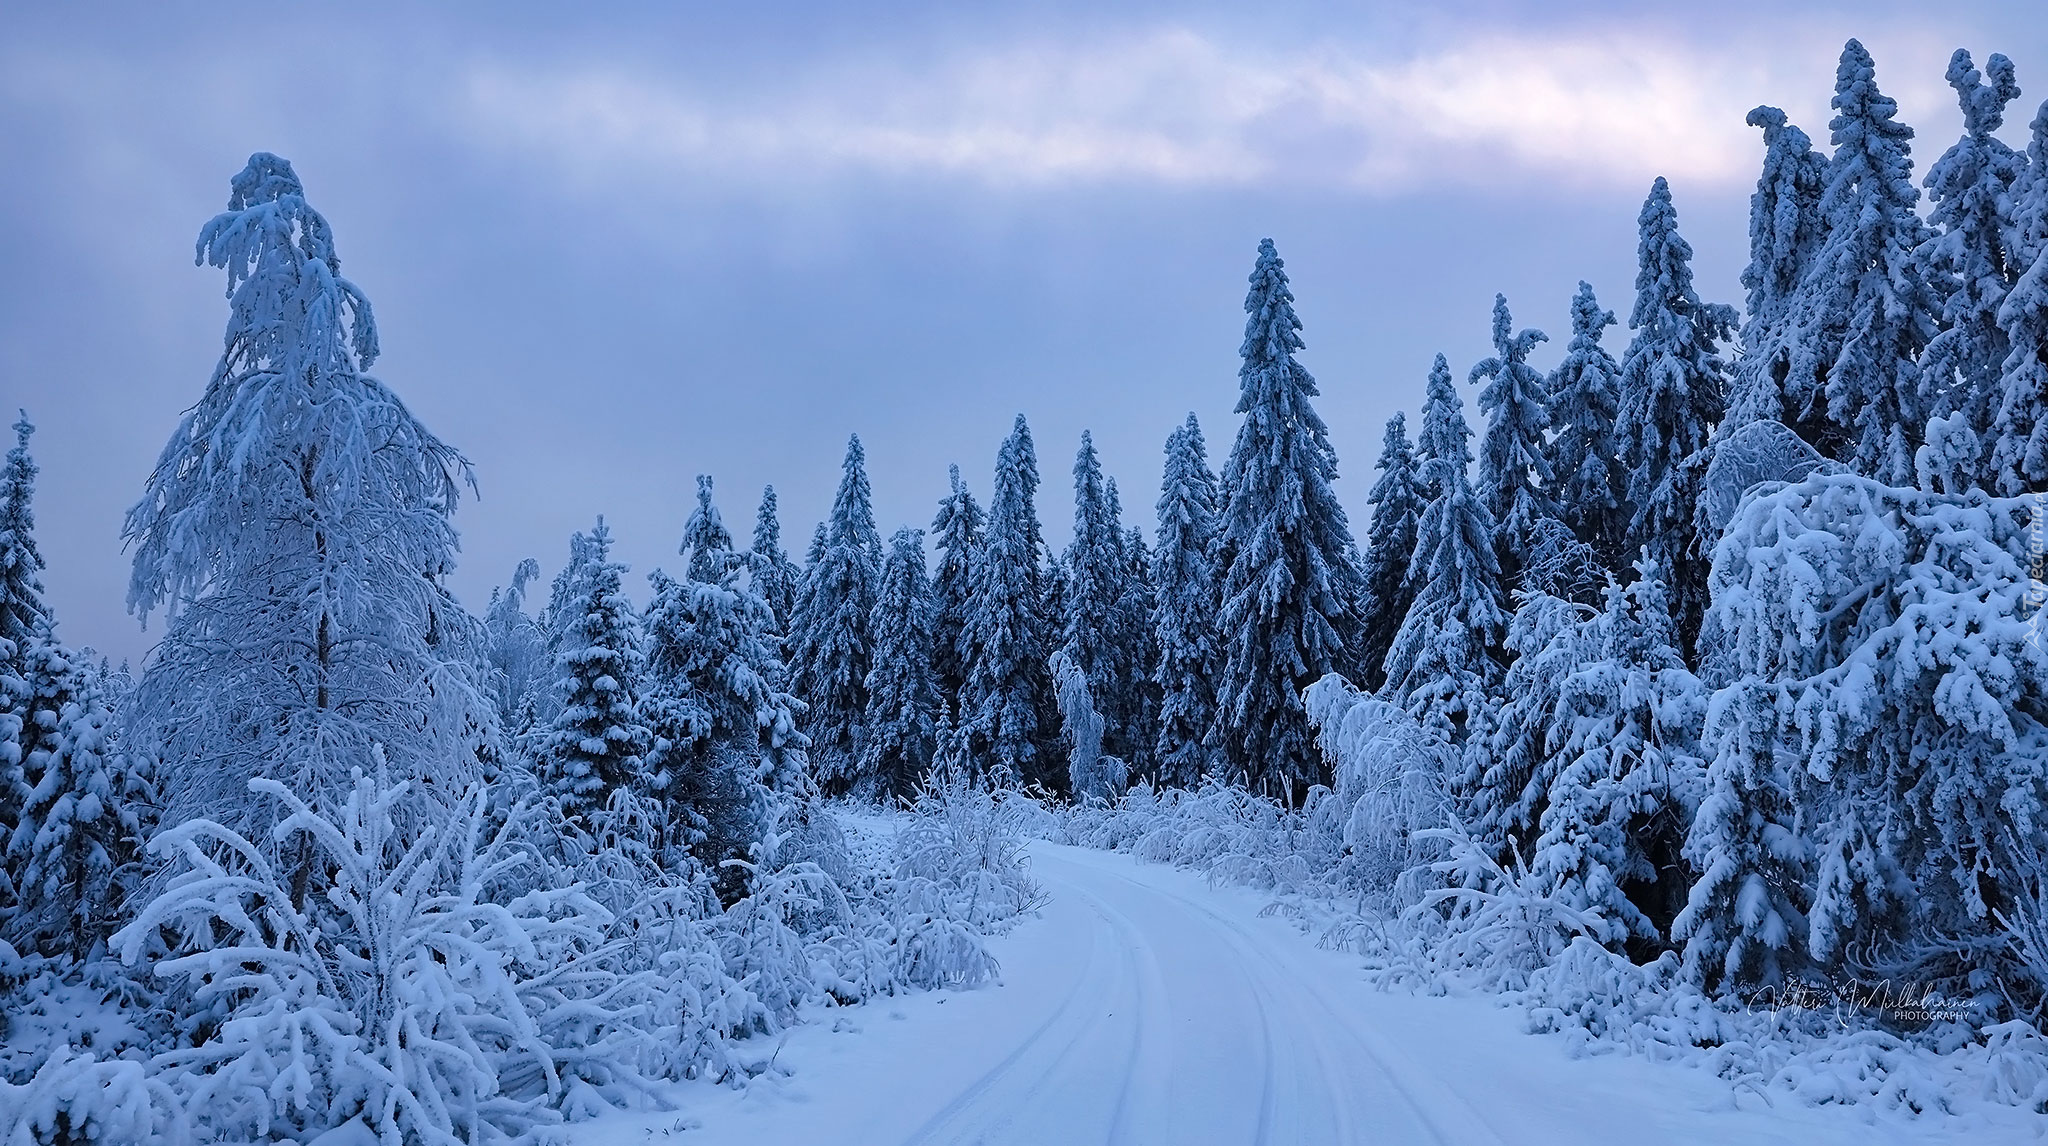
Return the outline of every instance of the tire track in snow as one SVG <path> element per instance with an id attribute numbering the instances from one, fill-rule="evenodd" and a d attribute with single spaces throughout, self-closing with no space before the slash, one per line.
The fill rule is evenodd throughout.
<path id="1" fill-rule="evenodd" d="M 1056 1011 L 1006 1057 L 972 1083 L 907 1139 L 904 1146 L 952 1146 L 965 1143 L 990 1144 L 1009 1141 L 1036 1142 L 1029 1133 L 1017 1138 L 1012 1133 L 1018 1120 L 1036 1111 L 1062 1072 L 1073 1068 L 1074 1052 L 1096 1031 L 1100 1016 L 1114 1012 L 1113 1004 L 1126 976 L 1136 977 L 1130 945 L 1113 941 L 1109 932 L 1119 928 L 1108 912 L 1091 902 L 1097 925 L 1091 928 L 1091 955 Z M 1117 955 L 1115 971 L 1106 971 L 1104 953 L 1113 949 Z M 1121 1091 L 1129 1090 L 1128 1072 Z"/>
<path id="2" fill-rule="evenodd" d="M 1346 1087 L 1332 1077 L 1332 1066 L 1325 1055 L 1316 1055 L 1315 1071 L 1323 1080 L 1322 1093 L 1306 1093 L 1302 1084 L 1309 1072 L 1296 1039 L 1289 1036 L 1314 1029 L 1314 1020 L 1283 999 L 1262 967 L 1256 966 L 1246 946 L 1227 931 L 1217 936 L 1235 974 L 1235 983 L 1216 985 L 1220 989 L 1235 987 L 1252 1003 L 1257 1026 L 1260 1081 L 1258 1110 L 1253 1129 L 1254 1146 L 1312 1142 L 1320 1146 L 1341 1146 L 1354 1141 Z M 1119 874 L 1121 882 L 1148 895 L 1159 895 L 1185 908 L 1187 902 Z M 1075 882 L 1067 880 L 1065 887 L 1082 898 L 1099 903 L 1104 901 Z M 1330 1114 L 1333 1126 L 1312 1126 L 1317 1114 Z M 1077 865 L 1096 872 L 1092 865 Z M 1142 943 L 1133 928 L 1132 938 Z"/>
<path id="3" fill-rule="evenodd" d="M 1144 940 L 1140 926 L 1125 913 L 1087 890 L 1070 885 L 1122 937 L 1127 966 L 1133 973 L 1135 999 L 1130 1046 L 1113 1113 L 1108 1142 L 1113 1146 L 1123 1143 L 1146 1141 L 1141 1135 L 1163 1115 L 1167 1101 L 1166 1090 L 1171 1064 L 1169 1037 L 1171 1022 L 1166 1003 L 1167 991 L 1154 949 Z"/>
<path id="4" fill-rule="evenodd" d="M 1304 1014 L 1298 1028 L 1329 1050 L 1324 1034 L 1334 1031 L 1381 1074 L 1419 1122 L 1439 1143 L 1478 1146 L 1498 1146 L 1501 1140 L 1467 1103 L 1434 1079 L 1423 1076 L 1387 1041 L 1338 1018 L 1344 1010 L 1316 981 L 1317 970 L 1275 955 L 1270 938 L 1258 935 L 1242 923 L 1193 898 L 1116 870 L 1114 865 L 1069 860 L 1077 866 L 1106 875 L 1143 890 L 1172 900 L 1220 925 L 1233 949 L 1242 957 L 1255 958 L 1312 999 L 1333 1021 L 1318 1021 Z M 1332 1078 L 1335 1057 L 1327 1053 L 1318 1056 L 1326 1081 Z M 1348 1094 L 1351 1088 L 1339 1077 L 1335 1093 Z"/>

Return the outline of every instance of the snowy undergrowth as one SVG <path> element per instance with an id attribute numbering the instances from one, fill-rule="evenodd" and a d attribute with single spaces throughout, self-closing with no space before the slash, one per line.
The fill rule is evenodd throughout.
<path id="1" fill-rule="evenodd" d="M 983 985 L 999 970 L 983 943 L 1038 903 L 1023 857 L 1025 818 L 1042 814 L 1021 797 L 934 786 L 882 833 L 856 831 L 835 857 L 817 857 L 817 826 L 798 860 L 778 819 L 744 868 L 747 895 L 720 909 L 707 877 L 648 876 L 628 895 L 615 872 L 600 898 L 569 864 L 530 843 L 549 819 L 523 807 L 495 817 L 485 790 L 472 793 L 446 822 L 403 842 L 392 814 L 408 787 L 360 776 L 344 806 L 322 814 L 273 781 L 254 781 L 252 790 L 279 805 L 277 843 L 318 856 L 331 886 L 309 898 L 295 893 L 264 848 L 212 821 L 194 820 L 161 834 L 151 846 L 179 871 L 113 940 L 114 957 L 78 969 L 1 952 L 11 997 L 0 1077 L 0 1143 L 310 1140 L 327 1133 L 390 1144 L 548 1141 L 558 1124 L 622 1106 L 665 1103 L 665 1080 L 701 1077 L 740 1086 L 773 1062 L 766 1040 L 820 1011 L 902 991 Z"/>
<path id="2" fill-rule="evenodd" d="M 1526 1011 L 1529 1032 L 1561 1035 L 1575 1054 L 1632 1053 L 1695 1064 L 1768 1101 L 1862 1104 L 1914 1114 L 1961 1113 L 1983 1103 L 2048 1111 L 2048 1039 L 2024 1020 L 1975 1027 L 1941 999 L 1828 983 L 1718 998 L 1688 982 L 1673 951 L 1641 966 L 1595 940 L 1604 930 L 1597 909 L 1541 889 L 1526 871 L 1505 870 L 1458 826 L 1445 795 L 1445 761 L 1406 714 L 1331 678 L 1310 689 L 1307 699 L 1334 767 L 1336 789 L 1314 789 L 1302 807 L 1290 808 L 1216 781 L 1192 790 L 1135 789 L 1113 803 L 1095 802 L 1056 813 L 1047 838 L 1199 871 L 1215 884 L 1242 885 L 1273 894 L 1268 913 L 1285 916 L 1329 946 L 1362 954 L 1371 978 L 1392 990 L 1493 994 Z"/>

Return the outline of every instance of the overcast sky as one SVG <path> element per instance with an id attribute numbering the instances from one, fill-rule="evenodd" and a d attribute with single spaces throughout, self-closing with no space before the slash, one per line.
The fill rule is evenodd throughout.
<path id="1" fill-rule="evenodd" d="M 377 4 L 9 6 L 0 63 L 0 402 L 30 409 L 43 476 L 38 507 L 50 594 L 68 640 L 133 657 L 155 639 L 127 616 L 120 517 L 220 353 L 224 278 L 192 265 L 193 239 L 252 150 L 287 156 L 335 230 L 344 272 L 374 300 L 385 351 L 376 373 L 477 466 L 482 499 L 462 504 L 458 593 L 474 608 L 529 554 L 553 575 L 571 531 L 606 513 L 634 576 L 670 564 L 700 471 L 715 475 L 725 520 L 744 540 L 764 481 L 781 493 L 786 546 L 798 555 L 830 502 L 847 433 L 863 436 L 881 529 L 928 524 L 953 461 L 985 502 L 995 449 L 1019 410 L 1037 435 L 1048 538 L 1067 537 L 1071 456 L 1085 427 L 1149 533 L 1164 436 L 1193 409 L 1218 461 L 1231 440 L 1245 281 L 1261 237 L 1274 237 L 1285 260 L 1357 526 L 1386 416 L 1416 409 L 1431 356 L 1445 351 L 1459 376 L 1487 351 L 1491 296 L 1506 292 L 1519 322 L 1552 332 L 1538 364 L 1555 362 L 1579 278 L 1626 318 L 1634 272 L 1635 217 L 1653 176 L 1669 176 L 1705 295 L 1736 304 L 1760 140 L 1742 119 L 1754 104 L 1777 103 L 1824 145 L 1835 61 L 1844 37 L 1861 37 L 1915 128 L 1916 177 L 1960 129 L 1942 71 L 1954 47 L 2012 55 L 2025 91 L 2004 136 L 2017 144 L 2048 90 L 2048 26 L 2035 3 L 1688 5 L 1698 18 L 1645 17 L 1652 4 L 1246 5 L 1041 4 L 1005 15 L 959 4 L 441 5 L 432 14 Z"/>

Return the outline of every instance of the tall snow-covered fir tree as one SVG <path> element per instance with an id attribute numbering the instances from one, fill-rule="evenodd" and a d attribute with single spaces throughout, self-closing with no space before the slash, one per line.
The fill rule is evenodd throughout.
<path id="1" fill-rule="evenodd" d="M 983 513 L 962 480 L 957 465 L 949 466 L 949 489 L 932 523 L 931 532 L 939 559 L 932 580 L 933 673 L 940 696 L 957 714 L 967 675 L 963 639 L 972 604 L 974 561 L 982 543 Z"/>
<path id="2" fill-rule="evenodd" d="M 621 588 L 625 566 L 609 560 L 611 536 L 602 516 L 587 536 L 588 560 L 579 598 L 574 599 L 564 620 L 576 639 L 556 658 L 557 688 L 565 703 L 549 729 L 536 736 L 533 752 L 537 777 L 543 790 L 556 800 L 564 815 L 582 830 L 592 833 L 615 792 L 643 785 L 645 760 L 652 738 L 640 711 L 641 665 L 637 619 Z"/>
<path id="3" fill-rule="evenodd" d="M 1406 432 L 1405 413 L 1398 412 L 1386 422 L 1383 449 L 1375 468 L 1381 473 L 1367 499 L 1373 508 L 1369 543 L 1362 571 L 1366 596 L 1360 633 L 1363 684 L 1375 690 L 1385 681 L 1385 658 L 1412 602 L 1412 586 L 1408 575 L 1416 550 L 1419 520 L 1428 502 L 1413 449 Z"/>
<path id="4" fill-rule="evenodd" d="M 1216 481 L 1206 462 L 1206 445 L 1193 413 L 1169 435 L 1157 512 L 1158 523 L 1150 573 L 1155 599 L 1151 625 L 1158 652 L 1153 678 L 1160 691 L 1155 759 L 1161 784 L 1192 788 L 1217 761 L 1209 736 L 1215 710 L 1214 679 L 1218 656 L 1215 623 L 1217 588 L 1212 556 L 1217 527 Z"/>
<path id="5" fill-rule="evenodd" d="M 1820 206 L 1826 235 L 1797 291 L 1791 319 L 1797 326 L 1786 382 L 1786 397 L 1804 425 L 1826 414 L 1814 444 L 1821 452 L 1880 479 L 1902 485 L 1913 483 L 1912 460 L 1926 416 L 1920 396 L 1920 355 L 1939 327 L 1940 299 L 1928 285 L 1916 252 L 1932 233 L 1916 211 L 1919 194 L 1912 181 L 1909 143 L 1914 131 L 1896 120 L 1897 103 L 1878 90 L 1872 58 L 1858 41 L 1849 40 L 1840 57 L 1830 127 L 1835 148 Z"/>
<path id="6" fill-rule="evenodd" d="M 1150 752 L 1148 729 L 1142 726 L 1146 667 L 1142 661 L 1146 639 L 1142 584 L 1134 585 L 1114 482 L 1105 480 L 1091 436 L 1084 430 L 1073 469 L 1075 485 L 1074 537 L 1062 560 L 1066 578 L 1062 600 L 1064 652 L 1086 679 L 1097 711 L 1103 721 L 1102 750 L 1132 765 Z"/>
<path id="7" fill-rule="evenodd" d="M 0 936 L 19 952 L 83 958 L 118 922 L 123 888 L 114 878 L 119 869 L 136 858 L 150 823 L 153 798 L 146 758 L 121 752 L 101 671 L 55 638 L 55 618 L 43 597 L 33 507 L 36 466 L 27 446 L 34 429 L 24 413 L 14 427 L 18 438 L 0 474 L 0 656 L 0 894 Z"/>
<path id="8" fill-rule="evenodd" d="M 867 731 L 859 773 L 875 786 L 873 795 L 894 801 L 912 798 L 932 768 L 937 748 L 939 698 L 932 672 L 932 603 L 921 530 L 903 529 L 893 535 L 881 573 L 872 627 L 876 637 L 874 664 L 867 681 Z"/>
<path id="9" fill-rule="evenodd" d="M 647 787 L 662 800 L 668 816 L 663 844 L 684 847 L 709 871 L 727 900 L 743 892 L 745 881 L 739 868 L 721 868 L 723 860 L 748 858 L 769 823 L 772 805 L 779 799 L 807 799 L 810 789 L 806 737 L 797 726 L 806 708 L 781 685 L 786 678 L 771 607 L 753 587 L 745 565 L 729 553 L 690 563 L 702 571 L 720 570 L 716 581 L 671 578 L 658 570 L 648 576 L 653 592 L 645 614 L 645 686 L 640 705 L 653 739 L 647 762 Z"/>
<path id="10" fill-rule="evenodd" d="M 1727 417 L 1731 429 L 1758 420 L 1775 420 L 1799 428 L 1803 409 L 1787 400 L 1786 389 L 1796 325 L 1789 321 L 1796 293 L 1826 233 L 1820 203 L 1827 177 L 1827 159 L 1814 150 L 1806 133 L 1790 123 L 1782 109 L 1760 105 L 1748 112 L 1747 123 L 1764 131 L 1765 159 L 1751 202 L 1749 224 L 1750 258 L 1741 279 L 1746 291 L 1746 315 L 1741 334 L 1742 353 L 1735 363 Z"/>
<path id="11" fill-rule="evenodd" d="M 1338 463 L 1324 424 L 1309 401 L 1319 392 L 1312 377 L 1293 357 L 1303 346 L 1283 263 L 1270 239 L 1262 241 L 1247 297 L 1238 412 L 1244 417 L 1221 479 L 1224 503 L 1218 544 L 1221 603 L 1218 624 L 1222 645 L 1215 737 L 1232 770 L 1275 792 L 1294 792 L 1328 777 L 1300 696 L 1305 687 L 1328 673 L 1349 667 L 1344 642 L 1355 632 L 1361 592 L 1348 520 L 1332 489 Z"/>
<path id="12" fill-rule="evenodd" d="M 1601 344 L 1603 329 L 1616 323 L 1614 313 L 1601 307 L 1590 284 L 1581 280 L 1571 305 L 1572 335 L 1562 362 L 1550 376 L 1551 415 L 1556 437 L 1548 451 L 1554 460 L 1550 494 L 1563 521 L 1613 569 L 1622 561 L 1629 516 L 1626 506 L 1626 473 L 1619 464 L 1615 427 L 1620 405 L 1620 366 Z"/>
<path id="13" fill-rule="evenodd" d="M 824 547 L 807 577 L 803 610 L 795 621 L 792 644 L 792 690 L 804 699 L 810 711 L 806 726 L 812 741 L 811 757 L 816 777 L 828 792 L 846 792 L 862 779 L 858 772 L 867 703 L 866 680 L 872 665 L 873 636 L 870 625 L 874 607 L 880 550 L 861 444 L 856 434 L 849 441 L 842 469 L 842 479 L 826 525 Z"/>
<path id="14" fill-rule="evenodd" d="M 751 583 L 770 608 L 776 624 L 775 633 L 785 637 L 789 634 L 801 573 L 782 548 L 777 496 L 773 485 L 764 486 L 758 510 L 750 549 L 747 555 Z"/>
<path id="15" fill-rule="evenodd" d="M 50 620 L 41 578 L 44 565 L 34 535 L 33 492 L 37 469 L 27 444 L 34 431 L 24 411 L 13 427 L 17 437 L 0 474 L 0 854 L 27 796 L 27 780 L 22 768 L 24 757 L 35 748 L 37 729 L 28 720 L 34 688 L 28 681 L 27 657 Z"/>
<path id="16" fill-rule="evenodd" d="M 1047 602 L 1046 551 L 1033 499 L 1039 482 L 1034 443 L 1021 413 L 999 452 L 983 544 L 973 566 L 971 609 L 962 636 L 966 673 L 959 722 L 978 776 L 1004 775 L 1018 783 L 1040 783 L 1053 790 L 1064 790 L 1068 780 L 1055 747 L 1059 733 L 1048 659 L 1057 633 Z"/>
<path id="17" fill-rule="evenodd" d="M 1961 416 L 1986 447 L 2000 399 L 2003 367 L 2011 346 L 1997 315 L 2006 298 L 2026 269 L 2007 247 L 2013 186 L 2026 162 L 1993 134 L 2003 124 L 2006 105 L 2020 95 L 2010 59 L 1994 53 L 1980 74 L 1966 50 L 1957 49 L 1944 77 L 1956 91 L 1965 122 L 1963 137 L 1929 167 L 1925 182 L 1931 206 L 1929 221 L 1936 233 L 1919 250 L 1929 286 L 1942 296 L 1942 329 L 1928 341 L 1921 364 L 1920 390 L 1926 417 Z M 1971 474 L 1983 474 L 1981 458 Z"/>
<path id="18" fill-rule="evenodd" d="M 1544 332 L 1530 328 L 1515 333 L 1505 295 L 1496 295 L 1492 318 L 1492 339 L 1496 353 L 1472 367 L 1470 382 L 1487 381 L 1477 401 L 1487 423 L 1480 442 L 1477 487 L 1497 527 L 1496 545 L 1501 561 L 1504 585 L 1511 590 L 1521 584 L 1523 572 L 1537 556 L 1536 548 L 1544 543 L 1544 522 L 1559 518 L 1558 507 L 1546 491 L 1555 478 L 1547 454 L 1550 397 L 1540 373 L 1527 364 L 1528 355 L 1535 345 L 1548 339 Z"/>
<path id="19" fill-rule="evenodd" d="M 1387 656 L 1384 692 L 1444 740 L 1461 744 L 1472 716 L 1501 674 L 1495 654 L 1506 621 L 1501 611 L 1500 570 L 1494 542 L 1496 524 L 1469 479 L 1470 433 L 1446 360 L 1438 354 L 1429 378 L 1421 438 L 1424 482 L 1437 493 L 1420 518 L 1408 589 L 1414 599 Z"/>
<path id="20" fill-rule="evenodd" d="M 272 802 L 248 799 L 250 777 L 275 778 L 319 808 L 351 788 L 351 769 L 371 768 L 373 744 L 420 801 L 452 800 L 479 774 L 479 748 L 495 737 L 495 710 L 479 681 L 478 627 L 444 589 L 457 545 L 450 517 L 469 468 L 460 456 L 426 430 L 392 391 L 366 373 L 379 346 L 367 298 L 339 274 L 331 231 L 285 160 L 258 153 L 234 180 L 228 210 L 205 225 L 198 240 L 199 261 L 225 270 L 231 306 L 223 355 L 201 397 L 173 433 L 123 531 L 135 557 L 128 604 L 140 618 L 162 609 L 167 629 L 136 690 L 132 732 L 163 761 L 163 796 L 171 823 L 207 815 L 253 839 L 268 840 Z"/>
<path id="21" fill-rule="evenodd" d="M 1627 536 L 1629 553 L 1646 553 L 1666 575 L 1682 648 L 1690 651 L 1706 604 L 1705 587 L 1708 556 L 1698 551 L 1694 524 L 1698 469 L 1687 464 L 1706 443 L 1723 414 L 1727 382 L 1719 347 L 1733 332 L 1736 317 L 1732 307 L 1701 302 L 1693 286 L 1690 245 L 1680 236 L 1667 182 L 1658 177 L 1639 216 L 1639 268 L 1630 325 L 1634 335 L 1621 363 L 1621 403 L 1615 427 L 1620 461 L 1626 472 L 1626 499 L 1633 509 Z"/>
<path id="22" fill-rule="evenodd" d="M 15 648 L 17 656 L 25 649 L 49 615 L 41 579 L 44 564 L 34 536 L 33 493 L 38 469 L 29 450 L 29 441 L 35 429 L 23 411 L 12 426 L 17 440 L 6 456 L 4 471 L 0 471 L 0 640 Z"/>
<path id="23" fill-rule="evenodd" d="M 2013 190 L 2006 237 L 2008 255 L 2023 272 L 2002 303 L 1997 318 L 2007 338 L 2008 354 L 2002 365 L 1998 405 L 1991 425 L 1990 468 L 1995 489 L 2006 496 L 2048 490 L 2048 100 L 2032 122 L 2026 165 Z"/>
<path id="24" fill-rule="evenodd" d="M 1114 613 L 1116 650 L 1123 661 L 1121 672 L 1128 690 L 1115 701 L 1128 727 L 1119 744 L 1132 774 L 1155 778 L 1158 772 L 1157 746 L 1161 693 L 1155 679 L 1161 650 L 1151 622 L 1158 601 L 1151 579 L 1153 556 L 1142 529 L 1134 525 L 1124 531 L 1121 552 L 1123 560 L 1123 588 Z M 1111 478 L 1106 485 L 1115 517 L 1121 517 L 1115 480 Z"/>

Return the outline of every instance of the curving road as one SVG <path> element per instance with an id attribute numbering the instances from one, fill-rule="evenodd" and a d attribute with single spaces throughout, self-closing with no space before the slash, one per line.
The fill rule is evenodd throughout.
<path id="1" fill-rule="evenodd" d="M 1051 896 L 1045 924 L 1067 938 L 1072 958 L 1028 971 L 1058 978 L 1057 1003 L 1037 1026 L 901 1141 L 914 1146 L 1027 1143 L 1202 1144 L 1492 1143 L 1498 1141 L 1465 1105 L 1363 1027 L 1318 982 L 1327 969 L 1301 965 L 1300 937 L 1247 924 L 1176 888 L 1170 872 L 1136 866 L 1128 858 L 1068 848 L 1040 848 L 1035 869 Z M 1042 988 L 1017 982 L 1022 968 L 1006 971 L 1006 986 Z"/>

